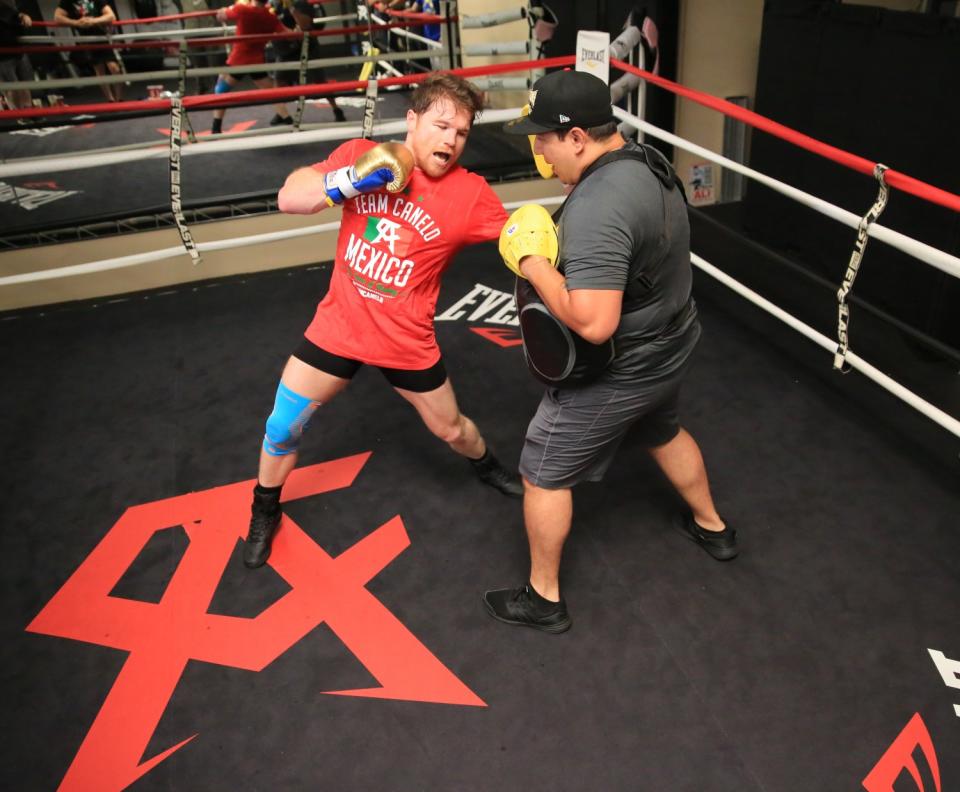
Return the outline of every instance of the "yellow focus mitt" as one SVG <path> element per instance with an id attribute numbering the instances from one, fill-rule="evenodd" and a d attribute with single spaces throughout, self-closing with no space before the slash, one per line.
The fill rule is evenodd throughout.
<path id="1" fill-rule="evenodd" d="M 542 156 L 535 153 L 534 148 L 536 135 L 528 135 L 531 150 L 535 163 L 537 169 L 542 178 L 549 179 L 554 177 L 554 172 L 552 167 Z M 528 104 L 522 108 L 521 113 L 522 117 L 530 114 L 531 110 L 530 105 Z"/>
<path id="2" fill-rule="evenodd" d="M 523 257 L 531 255 L 544 256 L 556 267 L 559 251 L 557 231 L 550 215 L 545 208 L 537 204 L 527 204 L 516 209 L 502 228 L 499 239 L 499 251 L 506 266 L 518 276 L 523 277 L 520 267 L 520 262 Z"/>

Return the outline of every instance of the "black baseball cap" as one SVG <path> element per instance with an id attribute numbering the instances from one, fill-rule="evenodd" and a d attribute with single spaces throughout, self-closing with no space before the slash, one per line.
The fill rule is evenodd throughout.
<path id="1" fill-rule="evenodd" d="M 506 133 L 529 135 L 578 127 L 585 129 L 602 125 L 614 120 L 609 86 L 596 76 L 585 72 L 569 70 L 551 72 L 538 80 L 530 93 L 530 114 L 506 123 L 503 128 Z"/>

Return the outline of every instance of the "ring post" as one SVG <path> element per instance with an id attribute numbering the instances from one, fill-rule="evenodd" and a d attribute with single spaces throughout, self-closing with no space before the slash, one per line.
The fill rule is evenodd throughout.
<path id="1" fill-rule="evenodd" d="M 442 0 L 439 4 L 439 9 L 441 14 L 445 19 L 444 27 L 446 35 L 449 57 L 449 68 L 454 69 L 458 67 L 458 60 L 459 42 L 456 33 L 456 26 L 451 18 L 455 12 L 456 3 L 449 0 Z"/>

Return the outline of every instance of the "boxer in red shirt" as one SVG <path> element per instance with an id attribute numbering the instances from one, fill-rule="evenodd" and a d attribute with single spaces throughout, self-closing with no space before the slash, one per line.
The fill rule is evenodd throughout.
<path id="1" fill-rule="evenodd" d="M 428 76 L 415 91 L 407 115 L 407 135 L 404 144 L 354 140 L 342 144 L 325 161 L 290 173 L 278 196 L 279 209 L 287 213 L 311 214 L 337 204 L 344 207 L 330 286 L 300 344 L 286 365 L 266 427 L 243 562 L 252 569 L 263 564 L 269 556 L 272 537 L 281 522 L 280 489 L 296 463 L 300 438 L 316 409 L 342 391 L 362 364 L 377 366 L 399 395 L 415 408 L 429 430 L 472 464 L 481 480 L 509 496 L 522 497 L 520 476 L 505 469 L 491 453 L 475 424 L 460 411 L 436 341 L 433 322 L 441 275 L 461 246 L 497 238 L 507 217 L 501 203 L 484 179 L 457 164 L 476 115 L 482 107 L 480 92 L 461 78 L 444 74 Z"/>
<path id="2" fill-rule="evenodd" d="M 217 11 L 217 19 L 222 23 L 229 20 L 236 22 L 236 36 L 293 32 L 283 25 L 267 4 L 267 0 L 251 0 L 251 3 L 237 3 Z M 232 44 L 226 63 L 230 66 L 265 64 L 265 53 L 266 41 L 241 41 Z M 220 74 L 214 90 L 217 95 L 229 92 L 240 82 L 240 78 L 229 74 Z M 265 71 L 248 73 L 257 88 L 270 89 L 276 87 L 273 78 Z M 292 124 L 293 120 L 284 104 L 278 102 L 275 106 L 277 112 L 270 122 L 271 126 L 282 124 Z M 212 134 L 220 134 L 222 130 L 222 121 L 226 111 L 223 107 L 213 111 Z"/>

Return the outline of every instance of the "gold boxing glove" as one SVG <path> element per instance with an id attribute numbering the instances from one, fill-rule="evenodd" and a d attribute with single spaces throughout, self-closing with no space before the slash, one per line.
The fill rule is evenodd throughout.
<path id="1" fill-rule="evenodd" d="M 546 258 L 556 267 L 559 251 L 559 245 L 556 226 L 547 210 L 538 204 L 527 204 L 516 209 L 502 228 L 499 239 L 499 251 L 506 266 L 518 276 L 523 277 L 520 267 L 521 258 L 534 254 Z"/>
<path id="2" fill-rule="evenodd" d="M 385 189 L 393 193 L 401 191 L 409 180 L 414 168 L 413 155 L 402 143 L 388 142 L 376 146 L 363 153 L 354 164 L 328 173 L 324 175 L 324 187 L 329 205 L 340 204 L 362 193 L 375 192 Z"/>
<path id="3" fill-rule="evenodd" d="M 536 167 L 542 178 L 549 179 L 554 177 L 554 172 L 552 166 L 540 155 L 534 151 L 535 135 L 528 135 L 530 145 Z M 529 115 L 531 108 L 528 103 L 521 109 L 521 116 Z"/>

